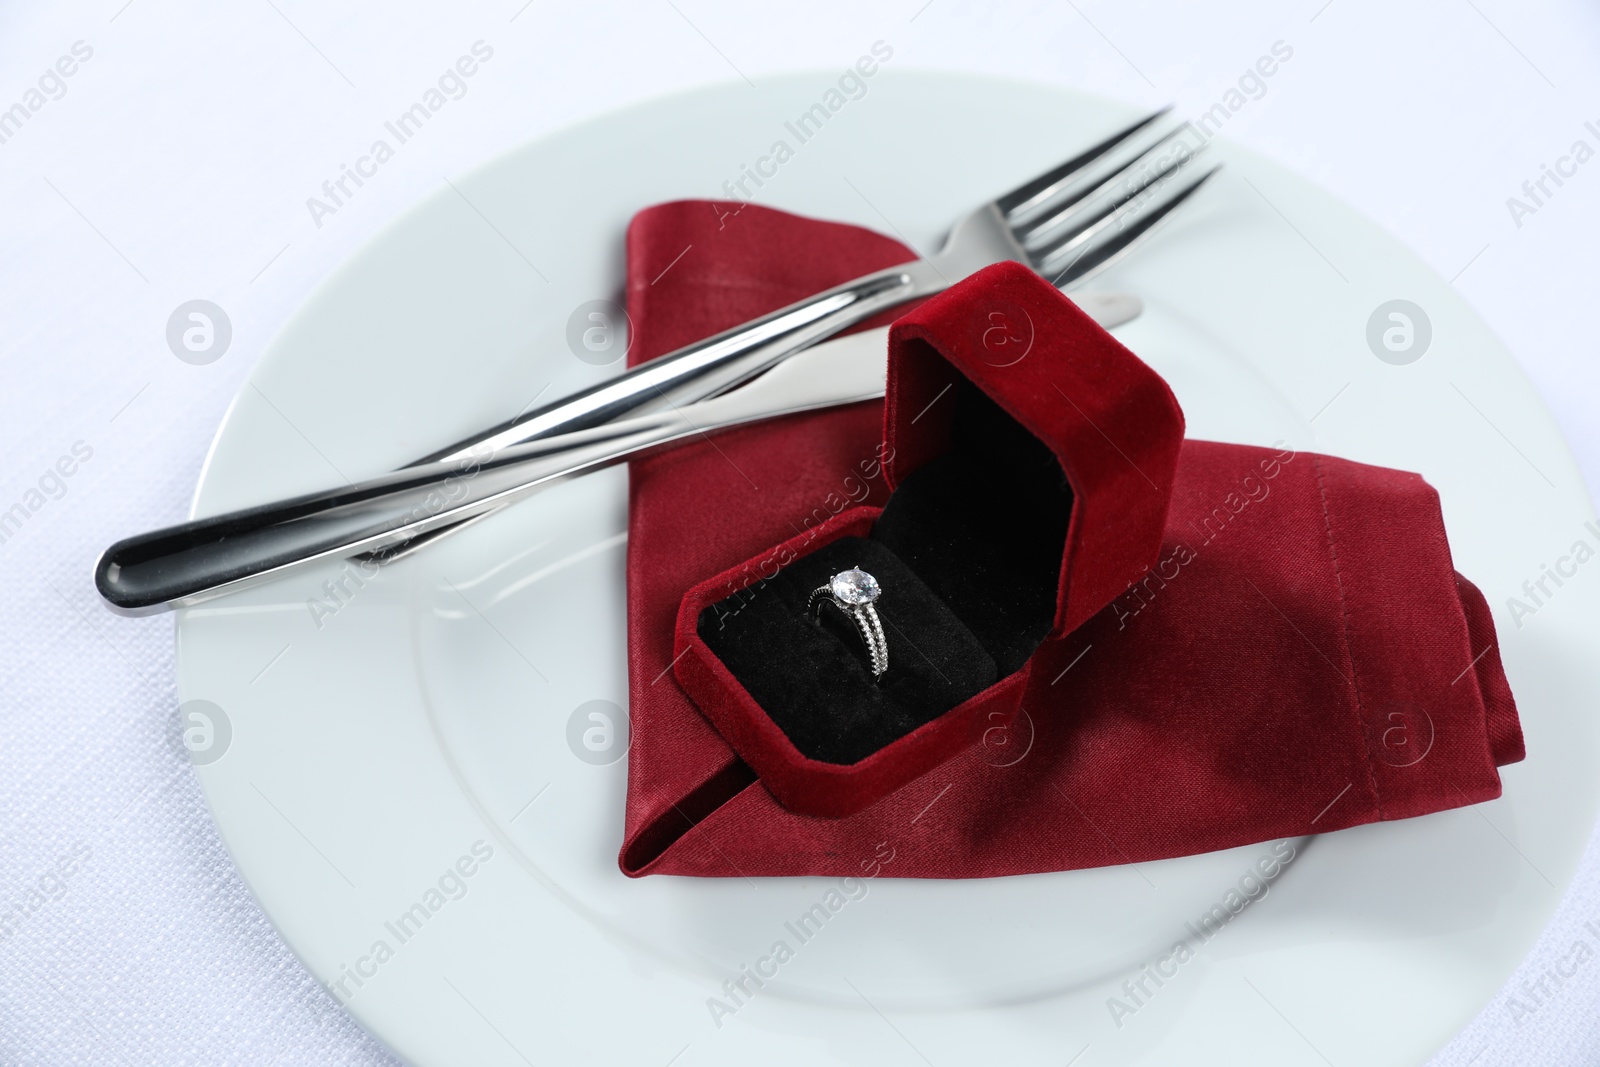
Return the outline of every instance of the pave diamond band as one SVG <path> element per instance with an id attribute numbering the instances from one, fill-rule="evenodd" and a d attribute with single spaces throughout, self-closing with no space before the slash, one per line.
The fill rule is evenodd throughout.
<path id="1" fill-rule="evenodd" d="M 824 604 L 832 604 L 852 620 L 860 632 L 867 649 L 874 679 L 884 674 L 888 667 L 887 645 L 882 624 L 873 603 L 882 595 L 879 583 L 872 575 L 856 567 L 833 575 L 826 584 L 817 588 L 809 595 L 806 608 L 808 616 L 819 616 Z"/>

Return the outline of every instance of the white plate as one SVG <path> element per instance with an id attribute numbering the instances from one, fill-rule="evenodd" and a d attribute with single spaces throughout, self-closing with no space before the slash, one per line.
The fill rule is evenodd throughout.
<path id="1" fill-rule="evenodd" d="M 1142 295 L 1149 311 L 1119 335 L 1174 383 L 1194 436 L 1301 447 L 1421 471 L 1440 489 L 1457 564 L 1493 602 L 1531 757 L 1505 772 L 1505 798 L 1489 805 L 1309 839 L 1274 887 L 1129 1015 L 1114 1021 L 1107 1002 L 1237 883 L 1268 845 L 1132 867 L 953 883 L 878 879 L 721 1027 L 707 1004 L 834 883 L 825 879 L 624 879 L 617 870 L 626 762 L 594 766 L 568 747 L 569 718 L 589 700 L 625 705 L 624 605 L 625 475 L 620 469 L 557 488 L 383 572 L 318 620 L 308 606 L 337 567 L 236 596 L 180 615 L 180 693 L 221 707 L 232 729 L 200 773 L 217 822 L 247 881 L 291 947 L 369 1029 L 416 1064 L 553 1062 L 750 1063 L 1064 1062 L 1091 1045 L 1086 1063 L 1419 1063 L 1480 1009 L 1530 945 L 1571 876 L 1596 810 L 1596 725 L 1584 710 L 1600 679 L 1595 581 L 1572 582 L 1518 629 L 1502 605 L 1579 537 L 1592 511 L 1562 441 L 1512 360 L 1451 290 L 1389 236 L 1302 180 L 1221 141 L 1224 174 L 1151 243 L 1097 284 Z M 397 221 L 317 291 L 263 357 L 221 429 L 197 494 L 196 514 L 216 512 L 387 470 L 547 398 L 615 373 L 575 359 L 565 344 L 568 315 L 586 300 L 620 297 L 623 228 L 634 210 L 668 198 L 715 195 L 830 87 L 831 75 L 809 75 L 695 92 L 607 116 L 514 152 L 454 184 Z M 1055 89 L 959 76 L 883 70 L 765 185 L 760 203 L 898 232 L 926 247 L 962 212 L 1127 119 L 1129 108 Z M 1416 302 L 1432 322 L 1431 347 L 1409 366 L 1380 361 L 1366 343 L 1368 316 L 1397 297 Z M 391 925 L 415 903 L 440 905 L 403 942 Z M 432 886 L 479 842 L 472 875 Z"/>

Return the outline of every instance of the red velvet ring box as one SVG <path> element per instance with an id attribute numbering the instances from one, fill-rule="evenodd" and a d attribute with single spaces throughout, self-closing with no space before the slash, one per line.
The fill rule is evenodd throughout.
<path id="1" fill-rule="evenodd" d="M 1038 645 L 1077 628 L 1156 563 L 1184 425 L 1182 412 L 1164 380 L 1041 277 L 1019 264 L 1003 263 L 984 270 L 905 315 L 890 329 L 882 463 L 891 495 L 883 507 L 851 507 L 816 525 L 797 515 L 797 536 L 687 591 L 677 616 L 675 673 L 679 683 L 781 804 L 799 814 L 838 817 L 858 811 L 962 751 L 1016 714 Z M 851 566 L 870 572 L 882 588 L 877 608 L 887 638 L 889 671 L 874 681 L 863 641 L 844 614 L 827 607 L 815 618 L 805 611 L 810 592 Z"/>

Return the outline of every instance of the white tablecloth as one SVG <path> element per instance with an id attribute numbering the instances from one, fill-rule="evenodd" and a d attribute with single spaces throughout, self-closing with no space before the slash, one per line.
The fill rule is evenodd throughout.
<path id="1" fill-rule="evenodd" d="M 1581 139 L 1600 149 L 1600 10 L 1582 0 L 1531 4 L 1509 0 L 1307 0 L 1197 5 L 1095 1 L 991 7 L 955 0 L 809 3 L 778 13 L 726 0 L 576 4 L 498 0 L 452 5 L 319 5 L 300 0 L 250 0 L 224 5 L 147 0 L 98 0 L 68 5 L 9 5 L 0 20 L 0 222 L 0 352 L 0 515 L 22 503 L 0 546 L 0 941 L 0 1061 L 9 1064 L 392 1064 L 390 1053 L 347 1018 L 277 937 L 229 862 L 178 739 L 171 619 L 120 620 L 99 607 L 89 579 L 93 558 L 113 538 L 182 518 L 210 438 L 248 368 L 310 289 L 389 219 L 443 181 L 522 141 L 610 108 L 694 84 L 849 63 L 877 38 L 893 42 L 897 65 L 970 69 L 1069 85 L 1199 115 L 1220 101 L 1276 42 L 1293 52 L 1227 119 L 1225 132 L 1326 185 L 1408 242 L 1465 296 L 1509 345 L 1560 420 L 1593 488 L 1600 485 L 1600 429 L 1591 414 L 1600 390 L 1593 311 L 1600 274 L 1600 162 L 1561 165 L 1569 176 L 1527 191 Z M 1545 986 L 1531 1015 L 1514 1010 L 1600 918 L 1600 856 L 1592 846 L 1573 889 L 1519 973 L 1437 1060 L 1441 1065 L 1600 1063 L 1600 964 Z M 314 219 L 305 202 L 367 146 L 372 130 L 478 39 L 496 51 L 467 94 L 332 214 Z M 165 340 L 169 315 L 189 299 L 214 300 L 231 320 L 232 342 L 221 360 L 197 366 L 176 359 Z"/>

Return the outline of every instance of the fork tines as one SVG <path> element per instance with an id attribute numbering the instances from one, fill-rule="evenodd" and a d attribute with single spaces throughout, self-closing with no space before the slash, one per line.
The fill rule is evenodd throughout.
<path id="1" fill-rule="evenodd" d="M 1116 132 L 1071 159 L 1006 193 L 994 202 L 1034 269 L 1063 288 L 1086 279 L 1124 254 L 1207 181 L 1218 168 L 1176 178 L 1205 148 L 1205 140 L 1188 121 L 1162 130 L 1170 108 L 1164 108 Z"/>

